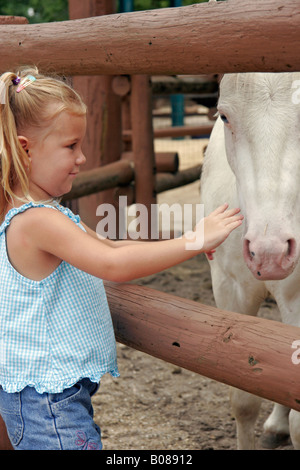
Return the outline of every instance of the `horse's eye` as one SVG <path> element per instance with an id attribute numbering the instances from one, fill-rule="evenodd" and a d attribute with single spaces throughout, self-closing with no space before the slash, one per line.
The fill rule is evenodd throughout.
<path id="1" fill-rule="evenodd" d="M 227 115 L 221 114 L 220 117 L 222 121 L 226 124 L 230 123 L 229 122 L 229 121 L 226 116 Z"/>

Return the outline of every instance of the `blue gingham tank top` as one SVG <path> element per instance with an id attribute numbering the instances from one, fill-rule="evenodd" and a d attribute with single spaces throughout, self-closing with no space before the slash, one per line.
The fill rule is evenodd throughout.
<path id="1" fill-rule="evenodd" d="M 13 268 L 9 260 L 6 247 L 6 229 L 15 215 L 34 207 L 48 207 L 62 212 L 84 230 L 79 218 L 68 209 L 58 204 L 52 205 L 30 203 L 9 210 L 0 228 L 0 384 L 5 391 L 10 393 L 17 392 L 28 386 L 34 387 L 39 392 L 59 393 L 70 387 L 84 377 L 98 383 L 102 375 L 108 372 L 115 377 L 119 375 L 116 356 L 116 342 L 110 313 L 102 280 L 84 272 L 63 261 L 49 276 L 40 281 L 34 281 L 23 276 Z"/>

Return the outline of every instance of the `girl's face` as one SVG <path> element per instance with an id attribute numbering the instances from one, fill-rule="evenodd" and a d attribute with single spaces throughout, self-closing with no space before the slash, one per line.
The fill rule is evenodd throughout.
<path id="1" fill-rule="evenodd" d="M 45 136 L 45 130 L 39 130 L 34 134 L 34 138 L 30 139 L 19 137 L 20 141 L 27 152 L 31 162 L 29 177 L 29 192 L 32 198 L 36 200 L 47 199 L 61 196 L 67 193 L 71 190 L 73 181 L 78 173 L 81 165 L 85 163 L 86 159 L 82 152 L 82 145 L 86 129 L 86 116 L 76 116 L 66 111 L 62 111 L 53 121 Z M 25 139 L 22 144 L 22 139 Z"/>

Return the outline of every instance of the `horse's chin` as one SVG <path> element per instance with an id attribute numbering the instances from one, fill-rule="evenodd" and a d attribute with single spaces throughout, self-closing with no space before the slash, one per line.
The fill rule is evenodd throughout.
<path id="1" fill-rule="evenodd" d="M 281 267 L 277 265 L 269 263 L 265 265 L 256 266 L 252 263 L 246 260 L 247 267 L 255 278 L 256 279 L 262 281 L 272 281 L 277 280 L 277 281 L 285 279 L 293 273 L 295 266 L 294 264 L 286 268 Z"/>

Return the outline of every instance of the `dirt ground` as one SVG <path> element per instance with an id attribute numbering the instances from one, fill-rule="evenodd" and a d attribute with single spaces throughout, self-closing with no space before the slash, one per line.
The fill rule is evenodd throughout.
<path id="1" fill-rule="evenodd" d="M 236 450 L 235 421 L 231 415 L 228 397 L 228 387 L 217 382 L 152 357 L 123 345 L 118 344 L 119 365 L 121 377 L 113 380 L 109 375 L 104 376 L 100 389 L 94 398 L 96 420 L 102 429 L 104 449 L 109 450 Z M 140 284 L 214 306 L 211 286 L 210 272 L 206 259 L 201 255 L 194 259 L 162 273 L 139 281 Z M 272 409 L 272 404 L 264 399 L 256 428 L 257 448 L 261 449 L 259 441 L 263 423 Z M 278 319 L 277 307 L 270 299 L 263 304 L 259 314 L 266 318 Z M 280 449 L 293 449 L 291 445 Z"/>
<path id="2" fill-rule="evenodd" d="M 118 354 L 121 377 L 116 380 L 107 375 L 102 379 L 101 387 L 93 399 L 96 422 L 101 426 L 104 450 L 236 450 L 236 438 L 235 421 L 231 414 L 227 386 L 192 372 L 188 371 L 122 345 L 118 343 Z M 199 256 L 178 266 L 153 276 L 139 280 L 137 283 L 209 305 L 215 305 L 212 292 L 210 270 L 204 255 Z M 168 200 L 196 200 L 198 185 L 194 184 L 169 195 Z M 272 404 L 264 399 L 262 406 L 260 416 L 256 426 L 257 448 L 260 449 L 259 440 L 262 430 L 263 423 L 272 409 Z M 262 306 L 259 314 L 266 318 L 279 320 L 278 308 L 272 299 L 267 299 Z M 289 450 L 293 447 L 289 445 L 280 449 Z"/>

